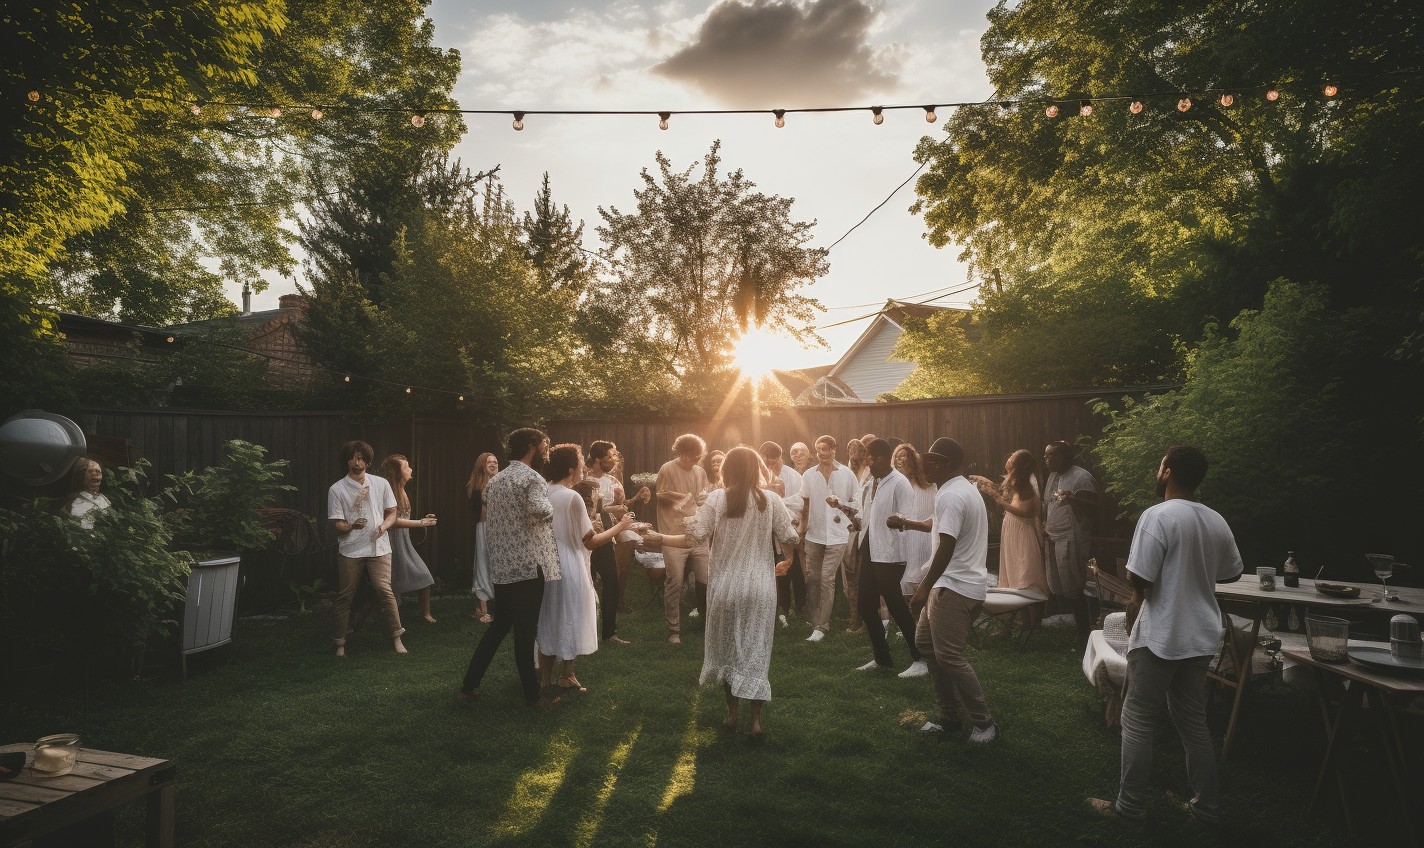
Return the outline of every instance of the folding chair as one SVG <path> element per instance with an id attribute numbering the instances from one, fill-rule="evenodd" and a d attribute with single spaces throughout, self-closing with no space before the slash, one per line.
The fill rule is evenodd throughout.
<path id="1" fill-rule="evenodd" d="M 1014 641 L 1017 649 L 1022 651 L 1029 637 L 1041 619 L 1048 600 L 1047 596 L 1030 589 L 1002 589 L 994 587 L 989 589 L 987 597 L 982 608 L 982 614 L 975 628 L 975 646 L 980 647 L 980 633 L 990 621 L 997 622 Z M 1014 635 L 1014 618 L 1021 620 L 1019 634 Z M 1036 606 L 1040 615 L 1033 617 L 1027 614 Z"/>

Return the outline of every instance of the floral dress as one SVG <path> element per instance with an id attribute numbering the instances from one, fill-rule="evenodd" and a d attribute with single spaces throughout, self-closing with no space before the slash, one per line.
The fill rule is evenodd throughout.
<path id="1" fill-rule="evenodd" d="M 765 701 L 770 699 L 769 669 L 776 618 L 777 602 L 773 540 L 789 545 L 799 538 L 783 499 L 766 490 L 766 506 L 759 510 L 751 493 L 743 515 L 733 518 L 727 517 L 727 489 L 713 490 L 693 518 L 688 519 L 688 544 L 711 543 L 708 577 L 708 606 L 705 630 L 704 664 L 700 677 L 701 685 L 729 684 L 734 697 Z"/>

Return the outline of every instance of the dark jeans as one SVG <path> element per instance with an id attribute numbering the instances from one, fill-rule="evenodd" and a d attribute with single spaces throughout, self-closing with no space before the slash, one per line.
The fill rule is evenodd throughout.
<path id="1" fill-rule="evenodd" d="M 885 563 L 871 562 L 869 558 L 868 541 L 862 545 L 862 565 L 859 576 L 858 604 L 860 616 L 870 637 L 876 663 L 882 666 L 892 666 L 892 661 L 885 629 L 878 612 L 882 597 L 888 610 L 904 635 L 913 661 L 922 659 L 914 641 L 915 625 L 900 587 L 900 581 L 906 567 L 905 563 Z"/>
<path id="2" fill-rule="evenodd" d="M 1121 782 L 1115 810 L 1124 817 L 1135 820 L 1144 819 L 1155 727 L 1166 712 L 1177 729 L 1185 751 L 1188 781 L 1195 793 L 1188 805 L 1197 818 L 1209 823 L 1218 822 L 1221 810 L 1221 793 L 1213 745 L 1207 723 L 1205 685 L 1211 656 L 1201 656 L 1175 660 L 1161 659 L 1144 646 L 1128 652 L 1127 690 L 1121 715 Z"/>
<path id="3" fill-rule="evenodd" d="M 469 693 L 478 688 L 483 677 L 505 637 L 513 629 L 515 660 L 527 704 L 538 702 L 540 686 L 534 659 L 534 648 L 540 609 L 544 592 L 544 581 L 541 576 L 532 579 L 506 584 L 494 584 L 494 596 L 491 602 L 493 621 L 481 639 L 471 660 L 461 688 L 462 692 Z"/>
<path id="4" fill-rule="evenodd" d="M 784 613 L 790 613 L 793 608 L 798 612 L 804 612 L 807 594 L 807 587 L 805 573 L 801 565 L 799 551 L 795 549 L 789 549 L 788 555 L 791 563 L 787 574 L 776 577 L 778 609 Z"/>
<path id="5" fill-rule="evenodd" d="M 618 607 L 621 602 L 621 598 L 614 544 L 610 542 L 592 551 L 591 558 L 593 571 L 601 582 L 599 598 L 601 621 L 601 639 L 606 640 L 611 639 L 616 633 L 617 626 L 616 622 Z"/>

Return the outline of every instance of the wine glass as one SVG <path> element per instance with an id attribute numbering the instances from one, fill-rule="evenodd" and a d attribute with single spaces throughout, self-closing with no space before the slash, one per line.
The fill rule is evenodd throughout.
<path id="1" fill-rule="evenodd" d="M 1374 554 L 1366 554 L 1366 558 L 1370 561 L 1375 575 L 1382 581 L 1382 588 L 1381 597 L 1387 601 L 1392 600 L 1394 596 L 1387 588 L 1387 578 L 1392 576 L 1394 559 L 1392 555 Z"/>

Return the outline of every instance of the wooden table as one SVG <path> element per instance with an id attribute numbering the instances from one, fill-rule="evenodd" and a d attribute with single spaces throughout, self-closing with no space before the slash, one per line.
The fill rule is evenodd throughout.
<path id="1" fill-rule="evenodd" d="M 1345 814 L 1348 829 L 1354 830 L 1343 778 L 1336 765 L 1341 747 L 1336 741 L 1348 738 L 1367 700 L 1382 738 L 1384 751 L 1411 844 L 1416 846 L 1420 844 L 1411 813 L 1412 804 L 1408 801 L 1407 766 L 1394 705 L 1390 699 L 1391 695 L 1411 696 L 1424 694 L 1424 678 L 1391 674 L 1356 662 L 1328 663 L 1317 661 L 1306 651 L 1283 651 L 1284 655 L 1301 664 L 1311 666 L 1316 674 L 1318 699 L 1326 729 L 1327 741 L 1326 753 L 1311 797 L 1309 809 L 1316 810 L 1326 778 L 1333 775 Z M 1331 691 L 1340 693 L 1340 707 L 1332 714 L 1329 695 Z M 1353 684 L 1346 689 L 1338 685 L 1344 679 Z"/>
<path id="2" fill-rule="evenodd" d="M 123 803 L 143 798 L 148 802 L 147 845 L 153 848 L 171 848 L 173 844 L 173 794 L 175 767 L 171 761 L 84 748 L 80 750 L 77 763 L 70 774 L 59 777 L 42 777 L 28 768 L 33 762 L 33 742 L 0 746 L 0 752 L 24 751 L 27 755 L 27 769 L 11 780 L 0 782 L 0 848 L 27 845 L 31 840 L 112 810 Z"/>
<path id="3" fill-rule="evenodd" d="M 1222 758 L 1226 757 L 1232 741 L 1249 674 L 1243 674 L 1241 670 L 1250 668 L 1262 619 L 1271 604 L 1301 605 L 1337 615 L 1351 610 L 1391 616 L 1402 613 L 1412 614 L 1424 624 L 1424 589 L 1391 586 L 1392 591 L 1400 596 L 1401 602 L 1384 602 L 1378 599 L 1381 585 L 1338 581 L 1321 581 L 1334 584 L 1361 587 L 1361 598 L 1346 599 L 1327 596 L 1315 590 L 1315 580 L 1301 577 L 1299 588 L 1284 587 L 1281 576 L 1277 575 L 1276 589 L 1272 591 L 1263 590 L 1255 574 L 1245 574 L 1235 583 L 1218 584 L 1215 593 L 1223 612 L 1246 617 L 1252 621 L 1249 640 L 1244 652 L 1238 655 L 1229 620 L 1225 620 L 1225 640 L 1223 655 L 1232 658 L 1235 677 L 1228 677 L 1222 673 L 1219 661 L 1208 674 L 1212 681 L 1235 689 L 1227 730 L 1223 741 Z"/>

